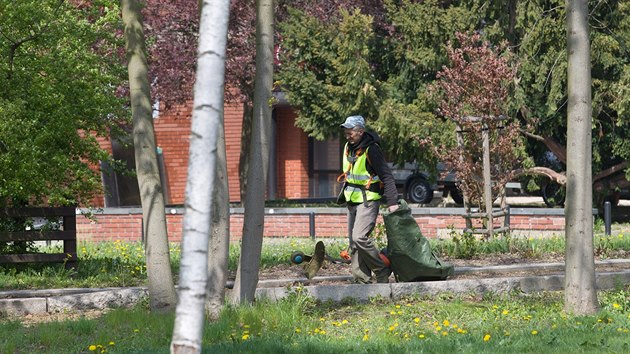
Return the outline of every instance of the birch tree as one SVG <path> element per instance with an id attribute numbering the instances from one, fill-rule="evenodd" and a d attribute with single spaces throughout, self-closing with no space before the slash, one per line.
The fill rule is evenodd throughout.
<path id="1" fill-rule="evenodd" d="M 240 303 L 253 302 L 258 279 L 264 227 L 264 212 L 265 190 L 268 171 L 269 149 L 269 140 L 271 124 L 271 108 L 270 104 L 273 81 L 273 19 L 274 13 L 272 0 L 257 0 L 256 41 L 256 73 L 254 85 L 254 93 L 251 142 L 249 157 L 249 167 L 247 173 L 247 189 L 244 201 L 244 218 L 242 247 L 236 279 L 232 295 L 233 302 Z"/>
<path id="2" fill-rule="evenodd" d="M 155 137 L 152 114 L 150 87 L 148 80 L 148 67 L 140 6 L 137 0 L 121 0 L 128 65 L 129 86 L 133 124 L 134 147 L 137 177 L 140 193 L 143 215 L 143 233 L 146 239 L 145 248 L 150 306 L 152 310 L 165 311 L 174 310 L 176 303 L 176 296 L 170 262 L 164 196 L 158 168 Z"/>
<path id="3" fill-rule="evenodd" d="M 179 295 L 171 347 L 171 353 L 200 353 L 204 321 L 204 309 L 208 276 L 207 261 L 210 227 L 212 218 L 213 190 L 215 175 L 217 135 L 223 111 L 225 60 L 229 6 L 229 0 L 203 0 L 200 23 L 196 79 L 194 87 L 193 112 L 189 153 L 188 177 L 186 188 Z"/>
<path id="4" fill-rule="evenodd" d="M 567 189 L 565 213 L 566 217 L 566 230 L 565 311 L 583 315 L 596 313 L 599 306 L 597 301 L 593 243 L 592 187 L 592 139 L 591 135 L 592 121 L 590 44 L 588 30 L 588 0 L 567 0 L 567 7 L 568 97 L 567 147 Z"/>

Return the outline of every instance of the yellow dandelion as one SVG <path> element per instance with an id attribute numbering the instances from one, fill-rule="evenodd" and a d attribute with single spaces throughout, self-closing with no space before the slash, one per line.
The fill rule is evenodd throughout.
<path id="1" fill-rule="evenodd" d="M 301 333 L 301 329 L 300 328 L 296 328 L 295 331 L 295 333 Z"/>
<path id="2" fill-rule="evenodd" d="M 442 329 L 442 327 L 441 326 L 437 326 L 436 329 L 436 331 L 441 331 Z"/>
<path id="3" fill-rule="evenodd" d="M 397 313 L 394 311 L 390 311 L 391 316 L 392 315 L 395 315 Z"/>
<path id="4" fill-rule="evenodd" d="M 108 344 L 111 346 L 114 346 L 115 344 L 115 342 L 114 341 L 110 341 Z"/>
<path id="5" fill-rule="evenodd" d="M 425 335 L 424 334 L 420 334 L 418 337 L 421 339 L 424 339 L 425 337 Z"/>
<path id="6" fill-rule="evenodd" d="M 491 335 L 490 334 L 486 334 L 485 336 L 484 334 L 483 340 L 484 342 L 488 342 L 491 338 Z"/>
<path id="7" fill-rule="evenodd" d="M 134 333 L 138 333 L 139 331 L 139 329 L 134 329 L 133 331 Z"/>
<path id="8" fill-rule="evenodd" d="M 447 331 L 443 331 L 441 334 L 443 335 L 441 336 L 447 336 L 448 334 L 448 332 Z"/>
<path id="9" fill-rule="evenodd" d="M 450 322 L 447 320 L 445 320 L 444 319 L 443 324 L 445 327 L 449 327 L 450 326 Z"/>
<path id="10" fill-rule="evenodd" d="M 452 328 L 457 329 L 458 327 L 458 325 L 457 324 L 453 324 L 452 327 Z"/>
<path id="11" fill-rule="evenodd" d="M 505 309 L 502 311 L 503 316 L 504 315 L 505 315 L 509 314 L 509 310 Z"/>
<path id="12" fill-rule="evenodd" d="M 538 331 L 536 330 L 532 330 L 531 333 L 533 335 L 537 335 L 538 333 Z"/>
<path id="13" fill-rule="evenodd" d="M 369 335 L 367 334 L 366 333 L 363 337 L 363 341 L 367 341 L 369 339 Z"/>
<path id="14" fill-rule="evenodd" d="M 401 307 L 401 306 L 397 304 L 396 306 L 395 304 L 395 308 L 397 309 L 400 309 Z"/>
<path id="15" fill-rule="evenodd" d="M 342 324 L 347 324 L 350 322 L 348 320 L 344 319 L 343 321 L 342 319 Z"/>
<path id="16" fill-rule="evenodd" d="M 509 331 L 505 331 L 504 334 L 506 336 L 510 336 L 510 332 Z"/>
<path id="17" fill-rule="evenodd" d="M 621 306 L 617 303 L 614 303 L 613 306 L 613 308 L 617 309 Z"/>
<path id="18" fill-rule="evenodd" d="M 242 340 L 247 340 L 251 337 L 250 336 L 249 334 L 245 334 L 242 336 Z"/>
<path id="19" fill-rule="evenodd" d="M 321 335 L 325 335 L 327 332 L 325 330 L 321 330 L 320 333 Z"/>
<path id="20" fill-rule="evenodd" d="M 465 333 L 465 330 L 464 330 L 460 328 L 458 328 L 457 330 L 457 334 L 458 333 L 462 334 Z"/>
<path id="21" fill-rule="evenodd" d="M 415 317 L 413 321 L 416 323 L 419 323 L 420 321 L 420 320 L 417 316 L 416 319 Z"/>
<path id="22" fill-rule="evenodd" d="M 96 345 L 91 345 L 87 348 L 91 351 L 95 351 L 97 349 Z"/>

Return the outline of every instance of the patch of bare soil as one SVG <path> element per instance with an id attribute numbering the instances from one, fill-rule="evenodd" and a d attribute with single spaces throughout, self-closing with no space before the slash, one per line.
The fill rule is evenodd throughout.
<path id="1" fill-rule="evenodd" d="M 504 254 L 482 255 L 476 258 L 468 259 L 457 259 L 441 258 L 441 260 L 454 264 L 456 271 L 458 267 L 483 267 L 513 265 L 538 264 L 549 263 L 564 263 L 564 254 L 555 254 L 551 253 L 538 257 L 534 258 L 513 254 Z M 261 269 L 259 276 L 260 280 L 303 279 L 304 277 L 303 265 L 293 265 L 283 264 L 277 266 Z M 563 272 L 552 269 L 536 269 L 534 270 L 520 271 L 482 272 L 471 272 L 463 274 L 457 274 L 448 279 L 484 278 L 493 277 L 510 277 L 532 275 L 540 275 L 557 274 Z M 326 261 L 322 267 L 317 273 L 316 277 L 351 276 L 351 269 L 349 264 L 336 264 Z M 604 256 L 597 256 L 595 261 L 600 261 L 608 259 L 630 259 L 630 252 L 625 251 L 609 252 Z M 606 272 L 628 270 L 628 264 L 606 265 L 599 265 L 595 267 L 598 272 Z M 327 280 L 323 282 L 317 284 L 338 283 L 347 283 L 347 280 Z M 395 281 L 392 275 L 390 282 Z"/>

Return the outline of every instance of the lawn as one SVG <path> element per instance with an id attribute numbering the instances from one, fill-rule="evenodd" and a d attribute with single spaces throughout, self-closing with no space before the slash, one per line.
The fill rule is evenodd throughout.
<path id="1" fill-rule="evenodd" d="M 630 291 L 628 287 L 599 293 L 602 311 L 594 316 L 573 317 L 562 312 L 562 293 L 487 295 L 483 297 L 445 295 L 429 298 L 409 298 L 395 302 L 376 299 L 364 304 L 350 302 L 339 304 L 315 302 L 296 287 L 292 296 L 277 303 L 260 302 L 250 306 L 226 307 L 218 321 L 206 324 L 203 340 L 203 351 L 209 353 L 370 353 L 606 353 L 626 353 L 630 347 Z M 0 346 L 2 353 L 168 353 L 174 318 L 170 315 L 150 314 L 144 304 L 132 309 L 115 309 L 95 319 L 82 318 L 58 322 L 25 325 L 18 320 L 0 320 Z"/>
<path id="2" fill-rule="evenodd" d="M 374 297 L 369 303 L 343 303 L 317 302 L 305 295 L 303 287 L 293 286 L 289 297 L 277 303 L 259 302 L 251 306 L 227 307 L 217 322 L 207 324 L 204 333 L 204 351 L 223 353 L 327 353 L 332 352 L 425 353 L 508 353 L 573 353 L 630 352 L 630 287 L 621 284 L 617 289 L 598 293 L 602 311 L 595 316 L 575 317 L 562 312 L 563 294 L 558 292 L 525 295 L 517 293 L 478 296 L 445 294 L 437 297 L 413 297 L 395 302 Z M 172 315 L 151 314 L 145 302 L 132 309 L 115 309 L 95 317 L 72 314 L 55 322 L 41 322 L 26 318 L 11 319 L 0 317 L 0 353 L 168 353 L 174 319 Z M 0 266 L 0 283 L 4 289 L 124 286 L 144 285 L 146 281 L 143 246 L 139 243 L 116 242 L 94 244 L 82 243 L 79 248 L 78 270 L 65 270 L 63 265 Z M 563 253 L 564 241 L 563 237 L 529 238 L 502 237 L 484 241 L 462 237 L 448 240 L 431 240 L 432 247 L 441 257 L 460 258 L 479 258 L 487 255 L 511 253 L 534 259 L 549 253 Z M 315 245 L 311 239 L 284 238 L 264 240 L 261 268 L 288 264 L 291 253 L 296 250 L 311 251 Z M 630 250 L 630 234 L 622 232 L 612 236 L 596 235 L 595 250 L 599 258 L 609 258 Z M 346 248 L 346 240 L 325 240 L 329 253 L 334 254 Z M 230 251 L 229 269 L 235 270 L 239 251 L 239 244 L 232 244 Z M 171 250 L 173 269 L 177 275 L 180 253 L 179 245 L 173 244 Z"/>

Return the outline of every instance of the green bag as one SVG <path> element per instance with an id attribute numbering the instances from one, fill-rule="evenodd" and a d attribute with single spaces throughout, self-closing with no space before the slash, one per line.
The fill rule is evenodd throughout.
<path id="1" fill-rule="evenodd" d="M 432 251 L 429 241 L 423 236 L 419 227 L 416 221 L 411 214 L 411 210 L 405 200 L 399 200 L 399 209 L 390 213 L 384 213 L 383 217 L 388 240 L 387 255 L 391 263 L 392 269 L 398 281 L 407 282 L 430 280 L 445 280 L 448 276 L 452 276 L 454 272 L 454 267 L 452 264 L 439 260 Z"/>

